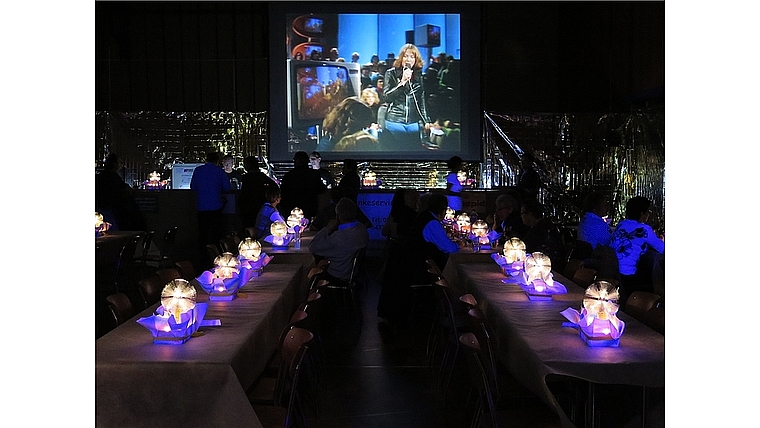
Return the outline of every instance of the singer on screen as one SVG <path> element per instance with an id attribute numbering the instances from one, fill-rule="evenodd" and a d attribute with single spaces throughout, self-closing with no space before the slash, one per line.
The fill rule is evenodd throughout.
<path id="1" fill-rule="evenodd" d="M 423 132 L 427 133 L 433 125 L 431 124 L 426 111 L 422 82 L 422 70 L 424 62 L 419 50 L 414 44 L 405 44 L 400 50 L 399 54 L 393 63 L 393 67 L 388 69 L 385 74 L 385 88 L 383 94 L 387 107 L 384 118 L 384 130 L 380 135 L 382 146 L 387 150 L 417 150 L 426 144 L 423 138 Z M 380 117 L 379 121 L 383 126 L 383 121 Z"/>

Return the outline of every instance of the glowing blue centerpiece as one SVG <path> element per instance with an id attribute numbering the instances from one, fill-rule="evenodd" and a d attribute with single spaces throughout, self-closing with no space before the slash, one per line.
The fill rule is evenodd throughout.
<path id="1" fill-rule="evenodd" d="M 524 268 L 524 263 L 526 259 L 526 247 L 523 241 L 516 237 L 506 240 L 502 255 L 493 252 L 492 257 L 496 263 L 500 266 L 502 272 L 507 278 L 502 281 L 506 283 L 511 282 L 519 282 L 519 279 L 523 279 L 522 276 Z M 522 278 L 516 279 L 519 275 Z"/>
<path id="2" fill-rule="evenodd" d="M 281 221 L 276 221 L 271 224 L 270 229 L 271 234 L 265 237 L 264 240 L 272 245 L 274 249 L 286 249 L 290 242 L 293 240 L 294 236 L 288 233 L 288 226 L 285 222 Z"/>
<path id="3" fill-rule="evenodd" d="M 209 295 L 209 301 L 225 301 L 234 300 L 237 296 L 238 290 L 244 283 L 241 278 L 238 258 L 231 253 L 225 252 L 215 258 L 214 262 L 215 268 L 211 271 L 205 271 L 196 279 L 201 286 Z"/>
<path id="4" fill-rule="evenodd" d="M 568 308 L 560 313 L 571 322 L 562 325 L 578 328 L 580 336 L 588 346 L 597 347 L 618 347 L 620 339 L 625 329 L 625 323 L 616 317 L 619 307 L 617 302 L 619 298 L 619 289 L 606 281 L 597 281 L 587 288 L 583 301 L 583 309 L 579 312 L 572 308 Z"/>
<path id="5" fill-rule="evenodd" d="M 552 300 L 552 295 L 559 294 L 566 294 L 567 290 L 565 286 L 553 280 L 553 276 L 551 272 L 551 261 L 548 256 L 540 252 L 535 252 L 526 256 L 524 263 L 524 274 L 525 281 L 519 283 L 530 300 Z"/>
<path id="6" fill-rule="evenodd" d="M 264 268 L 273 258 L 261 252 L 261 244 L 257 241 L 251 238 L 247 238 L 240 242 L 238 247 L 239 253 L 238 259 L 239 263 L 239 271 L 241 286 L 247 283 L 251 277 L 257 277 L 261 275 Z"/>
<path id="7" fill-rule="evenodd" d="M 161 344 L 181 344 L 187 341 L 197 331 L 200 326 L 204 325 L 203 320 L 208 305 L 204 303 L 196 303 L 196 289 L 184 279 L 175 279 L 167 284 L 161 292 L 161 304 L 151 316 L 138 319 L 139 324 L 151 331 L 154 343 Z"/>

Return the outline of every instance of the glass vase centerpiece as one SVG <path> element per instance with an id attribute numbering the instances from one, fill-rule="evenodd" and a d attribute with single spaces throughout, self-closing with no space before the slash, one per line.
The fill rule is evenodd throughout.
<path id="1" fill-rule="evenodd" d="M 616 316 L 619 309 L 619 289 L 607 281 L 596 281 L 586 289 L 583 301 L 583 307 L 580 312 L 572 308 L 568 308 L 560 313 L 571 322 L 562 324 L 565 326 L 578 328 L 580 336 L 588 346 L 597 347 L 618 347 L 626 324 Z"/>
<path id="2" fill-rule="evenodd" d="M 242 285 L 247 283 L 250 278 L 260 276 L 265 266 L 271 261 L 271 257 L 262 252 L 261 244 L 255 239 L 248 237 L 241 241 L 238 247 L 238 257 L 241 280 Z"/>
<path id="3" fill-rule="evenodd" d="M 497 264 L 498 264 L 506 278 L 503 282 L 513 282 L 517 280 L 509 280 L 523 274 L 524 268 L 524 263 L 527 256 L 525 243 L 520 239 L 516 237 L 513 237 L 506 241 L 501 254 L 493 253 L 492 257 Z"/>
<path id="4" fill-rule="evenodd" d="M 519 283 L 530 300 L 552 300 L 552 295 L 561 294 L 566 294 L 567 290 L 565 286 L 553 280 L 553 276 L 551 272 L 551 260 L 546 254 L 539 252 L 535 252 L 527 255 L 524 264 L 524 273 L 525 281 Z"/>
<path id="5" fill-rule="evenodd" d="M 153 315 L 141 318 L 136 321 L 151 332 L 154 343 L 163 344 L 181 344 L 187 341 L 201 326 L 215 324 L 204 324 L 203 321 L 208 305 L 196 302 L 196 289 L 187 281 L 183 279 L 175 279 L 166 284 L 161 293 L 160 304 Z"/>
<path id="6" fill-rule="evenodd" d="M 225 252 L 215 258 L 214 263 L 215 267 L 210 271 L 205 271 L 196 279 L 203 289 L 208 293 L 210 301 L 228 301 L 233 300 L 237 297 L 238 289 L 244 285 L 240 273 L 240 263 L 237 257 L 231 253 Z"/>
<path id="7" fill-rule="evenodd" d="M 273 249 L 286 249 L 289 244 L 293 239 L 293 235 L 288 233 L 288 227 L 287 223 L 279 220 L 274 222 L 270 226 L 270 235 L 266 236 L 264 240 L 272 245 Z"/>
<path id="8" fill-rule="evenodd" d="M 480 251 L 483 246 L 490 248 L 489 243 L 490 241 L 488 236 L 489 228 L 487 223 L 481 219 L 477 219 L 471 226 L 471 230 L 470 239 L 473 244 L 473 249 L 475 252 Z"/>

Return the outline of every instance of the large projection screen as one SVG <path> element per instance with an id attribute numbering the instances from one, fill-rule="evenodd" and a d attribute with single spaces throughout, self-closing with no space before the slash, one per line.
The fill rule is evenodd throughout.
<path id="1" fill-rule="evenodd" d="M 270 81 L 269 156 L 274 163 L 291 161 L 296 151 L 319 151 L 326 162 L 346 159 L 400 161 L 445 160 L 456 154 L 466 161 L 479 161 L 481 156 L 480 55 L 480 26 L 479 7 L 464 3 L 354 3 L 281 2 L 270 4 Z M 377 94 L 380 102 L 371 107 L 368 99 Z M 353 62 L 352 55 L 359 53 L 359 61 Z M 337 48 L 337 57 L 331 52 Z"/>

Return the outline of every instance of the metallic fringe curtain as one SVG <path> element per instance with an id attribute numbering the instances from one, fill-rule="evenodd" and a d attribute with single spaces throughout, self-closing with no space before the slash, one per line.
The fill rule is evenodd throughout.
<path id="1" fill-rule="evenodd" d="M 645 196 L 653 202 L 653 213 L 649 222 L 656 228 L 664 228 L 665 199 L 664 112 L 611 113 L 602 115 L 584 114 L 503 114 L 484 111 L 483 120 L 483 163 L 466 165 L 468 176 L 477 179 L 475 187 L 485 189 L 505 189 L 516 185 L 522 171 L 520 160 L 528 154 L 535 159 L 534 166 L 542 177 L 543 185 L 539 197 L 555 220 L 566 225 L 579 223 L 582 199 L 591 189 L 606 193 L 612 203 L 611 215 L 616 223 L 624 218 L 625 202 L 633 196 Z M 100 167 L 110 151 L 121 154 L 126 160 L 126 181 L 136 185 L 146 179 L 154 169 L 168 179 L 173 163 L 203 162 L 206 151 L 215 150 L 234 155 L 237 167 L 242 167 L 244 156 L 260 155 L 273 177 L 280 178 L 293 163 L 268 164 L 267 155 L 267 113 L 199 112 L 172 113 L 156 112 L 122 113 L 96 112 L 96 167 Z M 400 162 L 365 162 L 360 164 L 360 173 L 372 170 L 383 183 L 383 188 L 407 187 L 420 189 L 445 188 L 446 165 L 443 159 L 439 162 L 408 163 Z M 339 179 L 341 163 L 329 163 L 325 166 Z"/>

